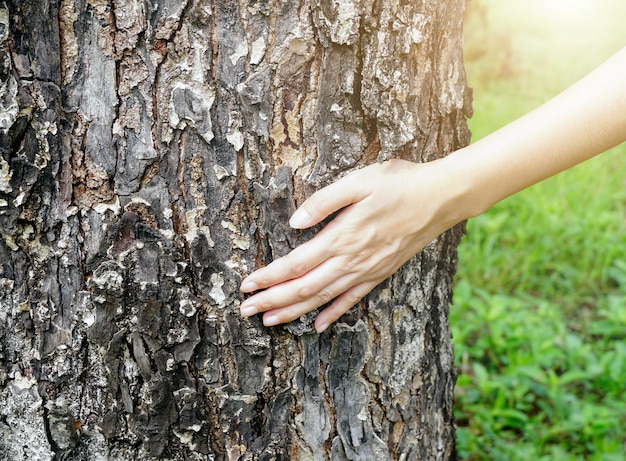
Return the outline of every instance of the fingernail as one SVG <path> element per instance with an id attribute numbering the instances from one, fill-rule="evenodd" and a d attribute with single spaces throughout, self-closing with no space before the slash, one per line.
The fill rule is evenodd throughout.
<path id="1" fill-rule="evenodd" d="M 312 219 L 308 212 L 303 208 L 301 207 L 292 215 L 289 221 L 289 225 L 293 228 L 300 229 L 308 227 Z"/>
<path id="2" fill-rule="evenodd" d="M 245 280 L 241 283 L 240 287 L 240 291 L 246 293 L 244 292 L 249 292 L 256 291 L 258 287 L 256 283 L 252 281 Z"/>
<path id="3" fill-rule="evenodd" d="M 318 334 L 320 334 L 324 332 L 329 326 L 331 324 L 325 323 L 316 328 L 316 330 Z"/>
<path id="4" fill-rule="evenodd" d="M 240 315 L 243 317 L 249 317 L 258 313 L 257 308 L 254 306 L 244 306 L 240 307 Z"/>
<path id="5" fill-rule="evenodd" d="M 278 325 L 280 322 L 281 324 L 279 317 L 276 315 L 267 315 L 263 317 L 263 323 L 266 327 Z"/>

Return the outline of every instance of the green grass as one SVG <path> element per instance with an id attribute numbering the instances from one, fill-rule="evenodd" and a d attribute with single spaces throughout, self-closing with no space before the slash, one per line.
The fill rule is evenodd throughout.
<path id="1" fill-rule="evenodd" d="M 465 460 L 626 460 L 626 144 L 621 146 L 504 201 L 468 223 L 468 233 L 459 250 L 460 260 L 451 319 L 459 377 L 457 384 L 458 453 Z M 626 43 L 626 3 L 622 0 L 578 0 L 581 10 L 572 7 L 566 19 L 548 13 L 564 0 L 528 0 L 524 2 L 503 2 L 499 0 L 470 0 L 470 10 L 466 23 L 466 66 L 475 97 L 475 116 L 470 122 L 474 141 L 539 105 L 592 69 Z"/>

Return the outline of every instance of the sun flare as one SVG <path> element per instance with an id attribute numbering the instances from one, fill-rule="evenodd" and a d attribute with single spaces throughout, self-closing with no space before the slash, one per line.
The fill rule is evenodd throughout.
<path id="1" fill-rule="evenodd" d="M 543 0 L 543 9 L 546 15 L 550 16 L 550 19 L 556 22 L 565 22 L 588 19 L 597 12 L 598 3 L 597 0 Z"/>

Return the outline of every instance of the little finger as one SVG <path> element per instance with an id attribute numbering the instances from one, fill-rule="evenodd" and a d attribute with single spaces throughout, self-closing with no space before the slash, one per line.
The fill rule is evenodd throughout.
<path id="1" fill-rule="evenodd" d="M 320 312 L 315 321 L 315 328 L 318 333 L 322 333 L 334 322 L 350 309 L 361 301 L 372 289 L 378 285 L 379 281 L 369 281 L 355 286 L 345 292 L 334 300 L 333 303 Z"/>

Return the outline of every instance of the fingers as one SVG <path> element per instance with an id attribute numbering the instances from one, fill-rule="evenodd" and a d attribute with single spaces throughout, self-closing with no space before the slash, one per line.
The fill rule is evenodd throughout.
<path id="1" fill-rule="evenodd" d="M 268 327 L 292 321 L 313 310 L 332 301 L 317 317 L 315 323 L 316 330 L 321 333 L 365 296 L 381 281 L 373 280 L 361 283 L 356 282 L 357 274 L 348 274 L 333 282 L 328 276 L 317 281 L 307 280 L 303 278 L 275 286 L 248 299 L 241 306 L 241 315 L 247 317 L 263 312 L 263 324 Z M 331 275 L 336 271 L 319 271 Z M 320 286 L 325 287 L 320 289 L 314 288 Z"/>
<path id="2" fill-rule="evenodd" d="M 240 287 L 240 291 L 244 293 L 248 293 L 270 287 L 302 276 L 310 271 L 328 259 L 329 253 L 332 249 L 332 245 L 327 240 L 326 233 L 323 229 L 316 237 L 293 250 L 285 256 L 275 260 L 268 265 L 258 269 L 243 280 Z"/>
<path id="3" fill-rule="evenodd" d="M 334 300 L 333 303 L 320 312 L 317 317 L 314 325 L 317 332 L 321 333 L 327 329 L 330 325 L 341 317 L 345 313 L 354 306 L 360 302 L 362 298 L 366 296 L 379 282 L 377 281 L 371 281 L 357 285 L 345 292 Z"/>
<path id="4" fill-rule="evenodd" d="M 318 307 L 328 303 L 355 284 L 355 274 L 349 271 L 344 271 L 342 275 L 338 277 L 338 267 L 337 262 L 326 262 L 314 270 L 299 278 L 275 285 L 248 298 L 240 305 L 240 314 L 245 317 L 268 311 L 279 312 L 280 323 L 291 320 Z"/>
<path id="5" fill-rule="evenodd" d="M 270 287 L 276 284 L 302 276 L 327 259 L 334 252 L 333 235 L 330 231 L 334 226 L 334 221 L 326 226 L 315 238 L 295 249 L 287 255 L 274 261 L 267 266 L 257 270 L 243 280 L 240 289 L 243 293 L 247 293 Z M 290 224 L 293 228 L 302 229 L 315 225 L 331 214 L 361 200 L 369 194 L 362 186 L 368 181 L 361 181 L 362 174 L 360 169 L 318 191 L 305 201 L 299 209 L 291 217 Z"/>
<path id="6" fill-rule="evenodd" d="M 357 179 L 361 175 L 361 171 L 354 171 L 343 178 L 316 192 L 301 205 L 292 216 L 289 223 L 292 228 L 298 229 L 302 229 L 310 227 L 320 222 L 331 214 L 362 199 L 363 192 Z"/>
<path id="7" fill-rule="evenodd" d="M 377 285 L 379 281 L 373 281 L 357 285 L 349 289 L 339 296 L 327 307 L 318 315 L 315 321 L 315 328 L 318 333 L 322 333 L 334 322 L 355 305 Z M 289 306 L 268 311 L 263 316 L 263 324 L 267 327 L 289 322 L 294 320 L 320 306 L 319 299 L 314 298 L 310 298 L 302 302 Z M 334 288 L 329 288 L 330 292 Z"/>

